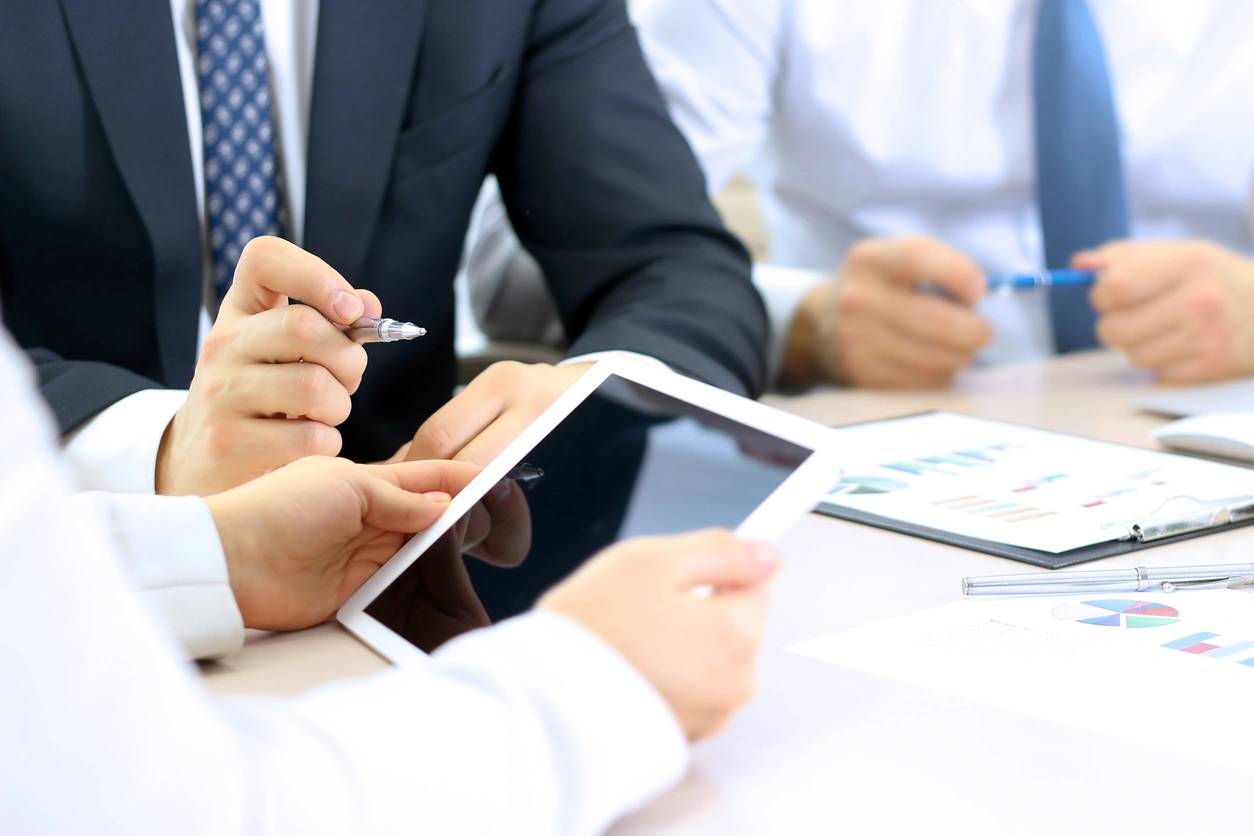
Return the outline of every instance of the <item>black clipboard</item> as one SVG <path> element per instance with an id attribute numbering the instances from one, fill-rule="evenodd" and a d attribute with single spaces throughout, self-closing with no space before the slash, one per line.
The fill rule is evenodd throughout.
<path id="1" fill-rule="evenodd" d="M 1254 519 L 1249 519 L 1144 542 L 1133 540 L 1113 540 L 1059 553 L 1036 550 L 983 539 L 969 537 L 945 530 L 928 527 L 827 502 L 822 502 L 814 508 L 815 513 L 1009 559 L 1048 569 L 1058 569 L 1104 558 L 1139 551 L 1254 524 Z M 926 411 L 872 421 L 841 425 L 838 429 L 932 414 L 940 411 Z M 1038 431 L 1042 428 L 1010 422 L 999 422 L 1015 426 L 1024 426 Z M 1078 435 L 1047 430 L 1057 435 L 1086 438 Z M 1102 441 L 1111 445 L 1139 449 L 1129 445 Z M 1180 454 L 1158 451 L 1170 456 Z M 984 420 L 992 420 L 976 416 L 967 416 Z"/>

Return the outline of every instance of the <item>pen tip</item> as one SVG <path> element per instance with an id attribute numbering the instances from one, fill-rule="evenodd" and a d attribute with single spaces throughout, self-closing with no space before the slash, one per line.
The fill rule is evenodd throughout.
<path id="1" fill-rule="evenodd" d="M 404 323 L 401 328 L 401 338 L 407 340 L 425 336 L 427 332 L 426 329 L 409 323 Z"/>

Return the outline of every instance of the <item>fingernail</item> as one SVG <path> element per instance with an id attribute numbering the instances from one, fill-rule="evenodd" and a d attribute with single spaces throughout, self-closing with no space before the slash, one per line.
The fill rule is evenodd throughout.
<path id="1" fill-rule="evenodd" d="M 349 324 L 361 316 L 363 309 L 363 303 L 357 295 L 342 290 L 335 293 L 332 308 L 343 324 Z"/>
<path id="2" fill-rule="evenodd" d="M 750 543 L 751 555 L 754 562 L 764 567 L 774 567 L 781 561 L 782 557 L 781 553 L 774 547 L 768 544 L 759 542 Z"/>
<path id="3" fill-rule="evenodd" d="M 451 496 L 444 492 L 435 491 L 423 493 L 423 496 L 435 504 L 441 504 L 445 505 L 451 503 Z"/>

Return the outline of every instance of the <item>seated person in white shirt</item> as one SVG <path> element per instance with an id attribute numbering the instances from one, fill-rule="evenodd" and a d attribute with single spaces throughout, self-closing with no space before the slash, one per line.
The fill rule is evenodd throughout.
<path id="1" fill-rule="evenodd" d="M 774 326 L 773 367 L 776 383 L 918 387 L 944 385 L 971 363 L 1022 360 L 1104 344 L 1168 382 L 1204 381 L 1254 373 L 1254 244 L 1250 190 L 1254 169 L 1254 111 L 1243 105 L 1254 96 L 1254 64 L 1246 46 L 1254 30 L 1254 7 L 1236 0 L 1203 4 L 1145 4 L 1127 0 L 1022 0 L 999 4 L 910 0 L 870 4 L 847 0 L 638 0 L 632 7 L 649 60 L 677 121 L 701 159 L 713 192 L 745 168 L 755 180 L 770 238 L 770 262 L 755 269 Z M 1117 193 L 1123 210 L 1122 229 L 1091 226 L 1089 240 L 1048 240 L 1043 198 L 1055 183 L 1037 146 L 1080 160 L 1093 149 L 1083 135 L 1069 148 L 1049 138 L 1052 125 L 1035 85 L 1064 84 L 1060 43 L 1044 40 L 1053 30 L 1073 49 L 1094 44 L 1108 82 L 1107 111 L 1118 132 L 1097 175 L 1068 200 L 1081 208 Z M 503 210 L 489 198 L 481 202 L 467 260 L 473 305 L 486 334 L 502 340 L 561 340 L 561 333 L 531 259 L 511 240 Z M 1086 342 L 1060 338 L 1049 291 L 986 294 L 986 277 L 1070 267 L 1097 272 Z M 1046 30 L 1045 13 L 1061 14 L 1068 29 Z M 1073 109 L 1088 102 L 1071 90 L 1059 101 Z M 1034 70 L 1034 48 L 1043 50 L 1044 63 Z"/>
<path id="2" fill-rule="evenodd" d="M 208 498 L 131 497 L 147 504 L 146 530 L 123 526 L 119 542 L 102 513 L 139 514 L 140 505 L 116 509 L 107 495 L 88 502 L 67 500 L 71 481 L 54 448 L 52 425 L 32 386 L 33 376 L 6 333 L 0 330 L 0 390 L 7 394 L 0 427 L 0 653 L 5 673 L 0 731 L 0 831 L 8 833 L 594 833 L 682 776 L 689 741 L 712 733 L 750 696 L 775 552 L 716 532 L 626 542 L 607 551 L 545 596 L 535 612 L 453 640 L 434 654 L 427 665 L 327 687 L 299 699 L 238 701 L 225 708 L 209 698 L 136 596 L 121 568 L 119 552 L 162 543 L 219 553 L 247 623 L 294 628 L 322 620 L 411 533 L 427 526 L 476 468 L 447 462 L 416 462 L 374 467 L 309 457 L 226 493 Z M 699 586 L 714 587 L 708 598 L 690 594 Z"/>

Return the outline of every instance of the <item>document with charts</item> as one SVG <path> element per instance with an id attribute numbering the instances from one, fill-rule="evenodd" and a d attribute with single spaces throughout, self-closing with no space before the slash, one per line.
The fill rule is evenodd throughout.
<path id="1" fill-rule="evenodd" d="M 1131 524 L 1162 515 L 1190 513 L 1218 503 L 1254 496 L 1254 470 L 950 413 L 934 413 L 843 428 L 836 433 L 849 453 L 840 480 L 823 505 L 847 508 L 931 529 L 1055 554 L 1128 537 Z"/>
<path id="2" fill-rule="evenodd" d="M 1216 590 L 1179 593 L 1092 593 L 1082 596 L 973 599 L 857 627 L 790 647 L 794 653 L 998 707 L 1254 772 L 1254 725 L 1247 721 L 1254 698 L 1254 593 Z"/>

